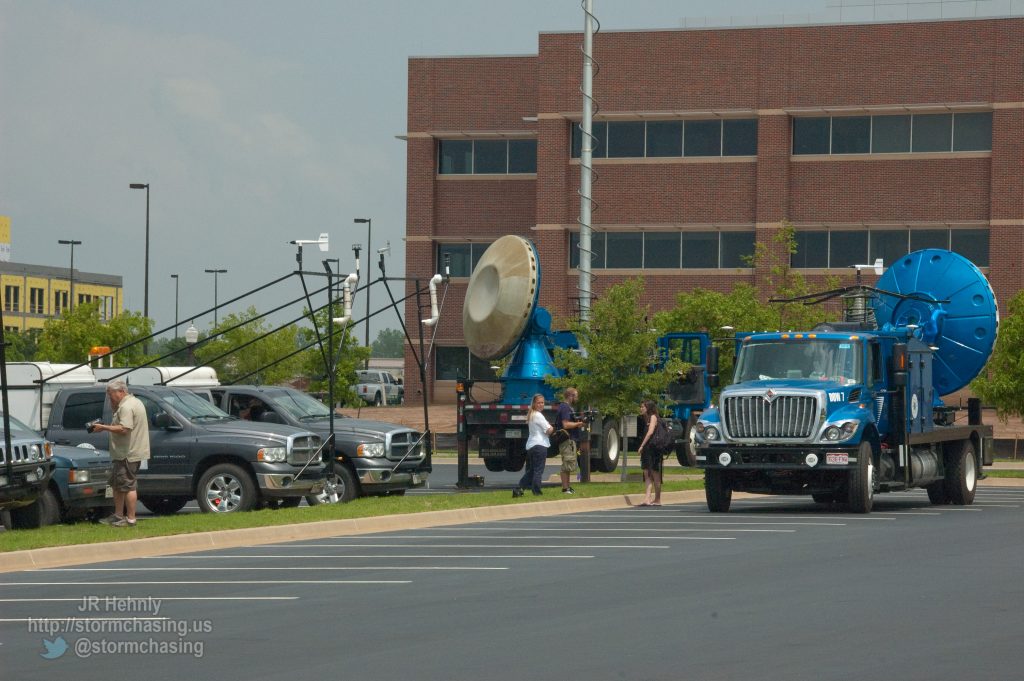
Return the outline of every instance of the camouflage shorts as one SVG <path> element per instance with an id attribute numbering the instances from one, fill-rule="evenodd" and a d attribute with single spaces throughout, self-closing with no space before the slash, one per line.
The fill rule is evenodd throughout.
<path id="1" fill-rule="evenodd" d="M 560 471 L 564 473 L 573 473 L 578 470 L 577 447 L 576 442 L 570 439 L 562 443 L 559 448 L 559 453 L 562 461 Z"/>

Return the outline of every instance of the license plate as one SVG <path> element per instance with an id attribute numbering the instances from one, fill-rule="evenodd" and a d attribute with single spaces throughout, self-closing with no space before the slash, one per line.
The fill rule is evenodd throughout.
<path id="1" fill-rule="evenodd" d="M 415 473 L 411 475 L 411 481 L 413 485 L 417 485 L 421 483 L 422 479 L 420 475 Z"/>
<path id="2" fill-rule="evenodd" d="M 505 439 L 522 439 L 522 432 L 517 429 L 510 429 L 505 431 Z"/>
<path id="3" fill-rule="evenodd" d="M 849 455 L 845 453 L 828 453 L 826 456 L 826 464 L 831 465 L 845 465 L 849 463 Z"/>
<path id="4" fill-rule="evenodd" d="M 104 494 L 105 498 L 113 498 L 113 490 L 111 486 L 106 486 Z"/>

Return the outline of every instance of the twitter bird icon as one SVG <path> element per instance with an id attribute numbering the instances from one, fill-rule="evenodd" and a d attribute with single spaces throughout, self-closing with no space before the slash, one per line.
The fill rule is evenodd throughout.
<path id="1" fill-rule="evenodd" d="M 65 654 L 68 648 L 68 644 L 63 637 L 59 637 L 52 641 L 44 639 L 42 641 L 46 651 L 45 653 L 40 653 L 40 656 L 45 659 L 51 660 L 59 658 Z"/>

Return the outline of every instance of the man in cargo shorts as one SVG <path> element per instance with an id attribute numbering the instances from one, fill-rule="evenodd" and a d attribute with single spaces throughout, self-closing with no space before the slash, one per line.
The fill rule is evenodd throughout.
<path id="1" fill-rule="evenodd" d="M 578 470 L 577 450 L 584 422 L 577 419 L 572 409 L 578 398 L 578 391 L 573 387 L 569 387 L 564 391 L 563 400 L 559 405 L 555 419 L 554 427 L 556 431 L 563 429 L 569 434 L 569 438 L 560 444 L 559 449 L 561 460 L 560 476 L 563 494 L 574 494 L 575 490 L 570 485 L 570 476 Z"/>
<path id="2" fill-rule="evenodd" d="M 110 481 L 114 497 L 114 515 L 100 521 L 116 527 L 132 527 L 136 526 L 137 481 L 136 477 L 142 461 L 150 459 L 150 448 L 147 413 L 142 401 L 129 393 L 124 381 L 112 381 L 106 388 L 113 412 L 112 424 L 106 425 L 99 422 L 93 426 L 93 432 L 110 432 L 109 452 L 113 465 Z"/>

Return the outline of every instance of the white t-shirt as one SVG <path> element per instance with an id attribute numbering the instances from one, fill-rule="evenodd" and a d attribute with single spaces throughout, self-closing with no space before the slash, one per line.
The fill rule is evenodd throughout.
<path id="1" fill-rule="evenodd" d="M 529 435 L 525 447 L 528 450 L 535 446 L 542 445 L 545 447 L 550 447 L 550 441 L 547 433 L 550 425 L 541 412 L 535 411 L 529 423 Z"/>

